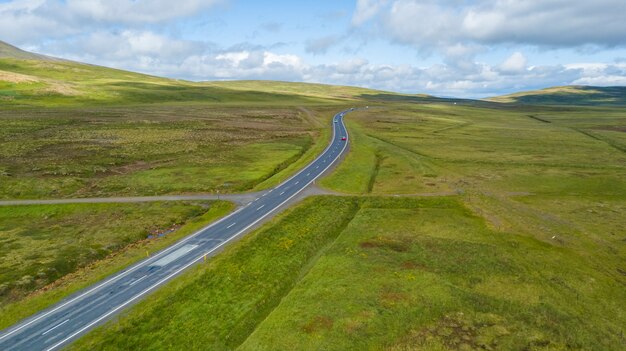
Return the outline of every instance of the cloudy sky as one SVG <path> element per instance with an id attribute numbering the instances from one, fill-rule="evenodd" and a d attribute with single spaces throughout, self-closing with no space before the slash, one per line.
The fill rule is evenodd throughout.
<path id="1" fill-rule="evenodd" d="M 28 50 L 75 60 L 169 77 L 197 80 L 268 79 L 354 85 L 400 92 L 433 94 L 440 96 L 481 97 L 565 84 L 602 85 L 626 85 L 626 0 L 618 0 L 273 0 L 0 0 L 0 39 Z"/>

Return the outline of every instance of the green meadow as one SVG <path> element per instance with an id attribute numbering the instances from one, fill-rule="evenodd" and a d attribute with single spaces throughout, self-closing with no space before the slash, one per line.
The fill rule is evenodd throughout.
<path id="1" fill-rule="evenodd" d="M 623 87 L 559 87 L 477 101 L 391 93 L 352 87 L 263 81 L 195 82 L 173 80 L 37 56 L 0 44 L 0 199 L 92 197 L 256 191 L 274 186 L 309 162 L 327 145 L 331 115 L 344 108 L 369 105 L 346 116 L 350 139 L 350 153 L 318 185 L 342 196 L 314 196 L 283 212 L 206 263 L 198 265 L 69 347 L 75 350 L 174 349 L 275 350 L 622 350 L 626 344 L 624 303 L 626 296 L 626 119 Z M 0 328 L 6 327 L 190 234 L 234 209 L 228 202 L 181 202 L 162 203 L 0 206 Z"/>
<path id="2" fill-rule="evenodd" d="M 401 350 L 462 349 L 618 349 L 623 342 L 621 332 L 626 318 L 620 311 L 625 294 L 622 281 L 585 250 L 554 245 L 515 231 L 501 232 L 490 228 L 487 222 L 465 206 L 459 197 L 420 198 L 352 197 L 326 197 L 310 199 L 229 248 L 209 263 L 198 266 L 103 327 L 97 329 L 71 346 L 73 350 L 170 349 L 178 350 L 189 349 L 291 350 L 298 349 L 350 350 L 375 349 Z"/>
<path id="3" fill-rule="evenodd" d="M 626 158 L 623 129 L 626 116 L 622 110 L 608 107 L 547 107 L 469 103 L 409 103 L 380 104 L 347 116 L 351 140 L 350 154 L 319 185 L 354 197 L 318 197 L 310 199 L 231 247 L 212 263 L 200 266 L 114 320 L 78 341 L 72 349 L 118 350 L 128 346 L 144 349 L 188 349 L 206 346 L 213 349 L 270 350 L 317 349 L 457 350 L 474 349 L 500 350 L 622 349 L 626 319 L 621 306 L 625 293 Z M 315 248 L 300 242 L 311 240 L 301 232 L 316 236 Z M 272 271 L 284 263 L 290 274 Z M 307 257 L 295 264 L 292 257 Z M 231 289 L 228 294 L 219 294 L 224 287 Z"/>
<path id="4" fill-rule="evenodd" d="M 285 178 L 283 170 L 327 141 L 320 140 L 321 130 L 311 119 L 319 116 L 303 117 L 305 113 L 297 109 L 264 109 L 218 108 L 207 106 L 183 106 L 175 108 L 157 105 L 129 108 L 55 109 L 17 112 L 9 110 L 0 111 L 0 121 L 3 127 L 0 131 L 0 198 L 8 199 L 25 198 L 55 198 L 124 195 L 156 195 L 189 193 L 238 192 L 251 190 L 272 177 Z"/>

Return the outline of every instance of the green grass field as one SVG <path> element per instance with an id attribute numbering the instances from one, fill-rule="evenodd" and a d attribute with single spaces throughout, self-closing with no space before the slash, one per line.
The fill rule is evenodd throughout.
<path id="1" fill-rule="evenodd" d="M 156 105 L 134 108 L 110 108 L 29 110 L 18 113 L 8 110 L 0 111 L 0 121 L 3 127 L 0 131 L 0 198 L 46 198 L 124 195 L 147 195 L 180 193 L 239 192 L 253 189 L 262 182 L 277 175 L 280 180 L 288 174 L 280 172 L 309 153 L 312 146 L 326 143 L 326 139 L 320 141 L 321 127 L 311 121 L 322 117 L 315 112 L 312 117 L 304 117 L 305 113 L 297 109 L 241 108 L 215 108 L 199 105 L 172 107 Z"/>
<path id="2" fill-rule="evenodd" d="M 626 116 L 620 109 L 594 107 L 569 109 L 529 107 L 486 108 L 480 104 L 472 105 L 397 103 L 348 115 L 352 149 L 341 165 L 320 184 L 358 197 L 315 198 L 233 247 L 213 263 L 192 272 L 111 323 L 80 340 L 73 348 L 115 350 L 127 345 L 144 349 L 183 349 L 212 344 L 216 349 L 335 349 L 442 350 L 485 349 L 540 350 L 569 349 L 621 349 L 625 342 L 621 304 L 626 297 L 625 289 L 626 158 L 621 130 Z M 258 302 L 245 293 L 229 292 L 216 301 L 217 291 L 227 283 L 206 283 L 207 279 L 227 281 L 235 276 L 225 268 L 233 266 L 255 272 L 254 281 L 265 278 L 271 287 L 275 275 L 258 270 L 258 264 L 276 266 L 287 260 L 266 247 L 281 246 L 281 236 L 302 231 L 316 233 L 325 225 L 307 220 L 323 213 L 327 207 L 334 211 L 327 221 L 351 218 L 347 225 L 333 224 L 341 231 L 327 230 L 333 241 L 318 250 L 313 260 L 301 264 L 284 283 L 289 287 Z M 273 252 L 246 260 L 238 256 L 254 247 L 254 252 Z M 166 322 L 156 317 L 171 308 Z M 399 194 L 429 197 L 379 197 Z M 282 229 L 291 223 L 298 223 L 297 229 Z M 282 233 L 269 240 L 267 233 Z M 264 289 L 251 285 L 259 295 Z"/>
<path id="3" fill-rule="evenodd" d="M 485 220 L 475 215 L 456 197 L 423 199 L 385 198 L 316 197 L 308 200 L 279 219 L 229 248 L 213 261 L 192 270 L 112 322 L 81 339 L 70 348 L 75 350 L 166 349 L 198 349 L 284 350 L 305 349 L 343 350 L 382 349 L 396 350 L 421 349 L 619 349 L 626 316 L 619 312 L 625 295 L 622 278 L 604 268 L 607 262 L 600 262 L 585 250 L 550 244 L 515 231 L 501 232 L 490 229 Z"/>
<path id="4" fill-rule="evenodd" d="M 625 348 L 626 252 L 626 118 L 623 88 L 561 87 L 477 101 L 391 93 L 358 88 L 282 82 L 185 82 L 34 56 L 0 46 L 0 198 L 35 198 L 249 191 L 274 186 L 314 158 L 326 146 L 331 115 L 346 107 L 370 105 L 346 116 L 351 142 L 349 155 L 318 185 L 348 195 L 311 197 L 223 251 L 207 263 L 195 267 L 104 326 L 92 331 L 69 348 L 80 350 L 172 349 L 265 350 L 621 350 Z M 7 326 L 115 272 L 203 226 L 232 209 L 232 205 L 218 201 L 207 210 L 202 203 L 163 203 L 132 205 L 63 205 L 0 208 L 1 286 L 0 329 Z M 142 240 L 148 232 L 176 222 L 186 225 L 159 240 Z M 24 296 L 50 281 L 49 288 Z M 104 222 L 111 223 L 104 230 L 95 230 Z"/>

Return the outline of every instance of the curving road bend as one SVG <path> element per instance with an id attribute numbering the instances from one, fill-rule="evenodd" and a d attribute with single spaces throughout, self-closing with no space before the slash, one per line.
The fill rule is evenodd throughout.
<path id="1" fill-rule="evenodd" d="M 298 173 L 245 206 L 216 222 L 191 235 L 147 259 L 135 264 L 99 283 L 78 292 L 57 304 L 2 331 L 0 335 L 0 350 L 56 350 L 68 344 L 96 326 L 102 323 L 175 277 L 191 266 L 214 254 L 219 249 L 230 241 L 246 232 L 262 220 L 274 213 L 303 190 L 337 162 L 347 149 L 348 135 L 343 120 L 344 114 L 353 110 L 349 109 L 336 114 L 333 119 L 333 138 L 323 153 Z"/>

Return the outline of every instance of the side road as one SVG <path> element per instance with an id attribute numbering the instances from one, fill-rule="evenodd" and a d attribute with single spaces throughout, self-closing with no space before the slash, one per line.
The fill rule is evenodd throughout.
<path id="1" fill-rule="evenodd" d="M 29 205 L 60 204 L 87 203 L 123 203 L 144 202 L 167 201 L 194 200 L 224 200 L 233 202 L 240 206 L 248 204 L 264 194 L 266 191 L 259 192 L 235 194 L 222 194 L 218 195 L 214 194 L 175 195 L 149 196 L 119 197 L 83 198 L 51 199 L 37 199 L 15 200 L 0 200 L 0 206 Z"/>
<path id="2" fill-rule="evenodd" d="M 141 196 L 125 197 L 76 198 L 56 199 L 35 199 L 13 200 L 0 200 L 0 206 L 31 205 L 64 204 L 85 203 L 127 203 L 146 202 L 169 201 L 194 200 L 223 200 L 232 202 L 240 206 L 244 206 L 267 193 L 267 191 L 235 194 L 204 194 L 182 195 Z M 321 188 L 315 185 L 311 185 L 297 198 L 300 199 L 310 195 L 361 196 L 368 196 L 363 194 L 347 194 Z M 430 193 L 401 194 L 375 195 L 378 196 L 412 197 L 454 196 L 463 192 L 458 190 L 456 191 L 449 191 Z M 526 193 L 520 194 L 514 193 L 512 195 L 530 195 Z"/>

